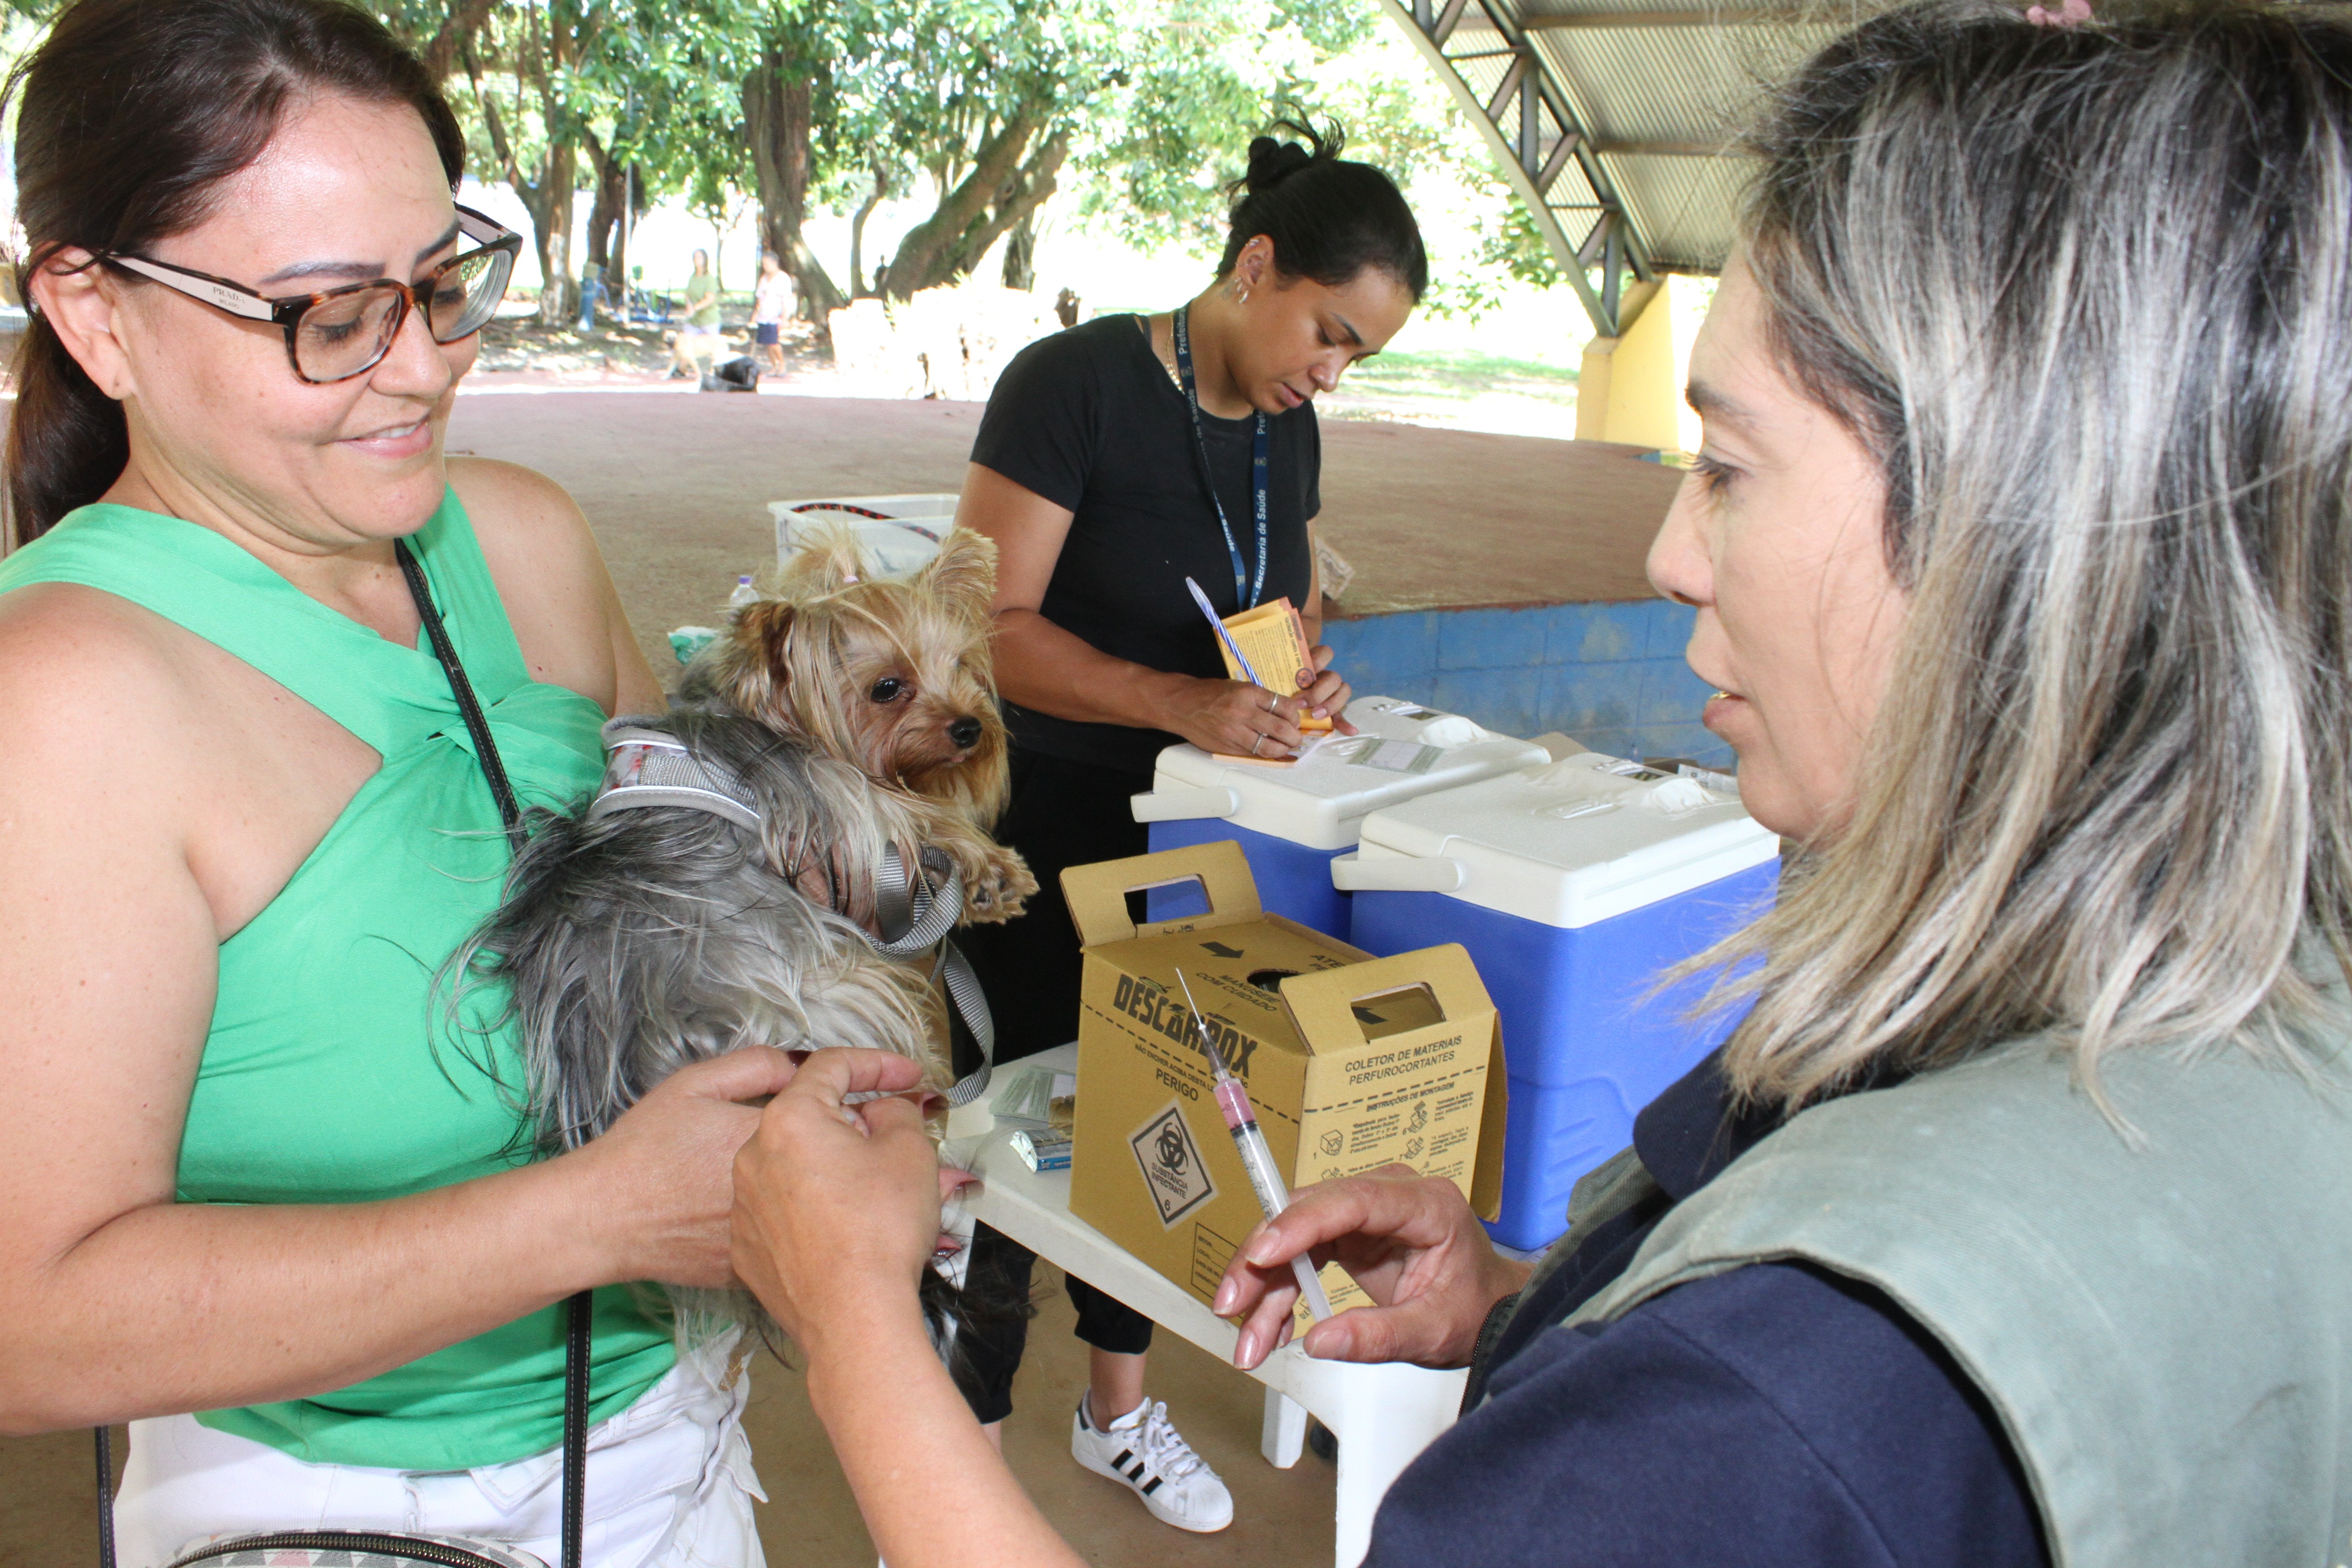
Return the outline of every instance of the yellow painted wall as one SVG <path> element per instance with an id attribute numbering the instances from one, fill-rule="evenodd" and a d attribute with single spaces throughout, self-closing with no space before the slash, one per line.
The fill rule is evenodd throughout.
<path id="1" fill-rule="evenodd" d="M 1618 338 L 1595 338 L 1586 348 L 1580 371 L 1577 437 L 1670 450 L 1696 450 L 1699 441 L 1696 419 L 1683 400 L 1691 344 L 1702 314 L 1692 279 L 1670 275 L 1653 284 L 1634 286 L 1624 294 L 1620 315 L 1633 321 Z"/>

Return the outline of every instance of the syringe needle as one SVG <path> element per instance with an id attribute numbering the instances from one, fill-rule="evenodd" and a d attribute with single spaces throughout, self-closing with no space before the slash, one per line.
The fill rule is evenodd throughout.
<path id="1" fill-rule="evenodd" d="M 1201 1044 L 1211 1064 L 1214 1096 L 1232 1135 L 1255 1193 L 1267 1219 L 1278 1217 L 1288 1206 L 1290 1198 L 1263 1133 L 1258 1127 L 1244 1087 L 1224 1064 L 1194 999 L 1181 967 L 1176 973 Z M 1333 1314 L 1315 1268 L 1304 1253 L 1291 1258 L 1293 1271 L 1314 1320 L 1321 1321 Z"/>

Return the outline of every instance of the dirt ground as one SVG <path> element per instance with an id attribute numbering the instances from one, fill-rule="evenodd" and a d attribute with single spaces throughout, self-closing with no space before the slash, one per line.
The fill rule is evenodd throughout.
<path id="1" fill-rule="evenodd" d="M 1568 439 L 1574 435 L 1577 384 L 1573 372 L 1550 364 L 1488 355 L 1442 352 L 1385 355 L 1362 366 L 1317 405 L 1323 418 Z M 668 387 L 672 357 L 666 340 L 675 329 L 601 319 L 590 331 L 543 327 L 530 316 L 505 314 L 486 329 L 475 374 L 480 384 L 520 383 L 553 388 Z M 766 376 L 791 390 L 814 395 L 858 395 L 863 390 L 835 370 L 829 344 L 812 323 L 794 321 L 782 331 L 785 368 Z M 726 323 L 719 358 L 755 353 L 748 323 Z"/>

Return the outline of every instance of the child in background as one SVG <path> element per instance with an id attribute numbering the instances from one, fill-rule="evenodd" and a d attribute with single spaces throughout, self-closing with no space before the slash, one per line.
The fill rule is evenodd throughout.
<path id="1" fill-rule="evenodd" d="M 772 253 L 764 253 L 761 259 L 761 275 L 755 292 L 753 321 L 756 344 L 763 353 L 769 371 L 781 372 L 786 367 L 781 342 L 781 326 L 793 309 L 796 290 L 792 277 L 782 268 L 779 258 Z"/>

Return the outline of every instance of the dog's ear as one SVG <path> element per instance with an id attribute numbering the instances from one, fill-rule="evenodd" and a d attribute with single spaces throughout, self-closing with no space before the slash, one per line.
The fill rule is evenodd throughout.
<path id="1" fill-rule="evenodd" d="M 871 579 L 875 574 L 860 547 L 855 531 L 845 527 L 830 527 L 810 531 L 803 536 L 805 542 L 782 570 L 782 578 L 787 593 L 796 597 L 814 596 Z"/>
<path id="2" fill-rule="evenodd" d="M 992 539 L 969 528 L 953 528 L 943 541 L 940 551 L 923 569 L 919 576 L 938 596 L 984 620 L 992 613 L 996 576 L 997 547 Z"/>
<path id="3" fill-rule="evenodd" d="M 761 599 L 737 610 L 726 636 L 730 657 L 726 658 L 724 683 L 730 689 L 723 694 L 740 710 L 771 721 L 788 706 L 789 668 L 787 658 L 787 638 L 796 618 L 796 605 L 785 600 Z"/>

